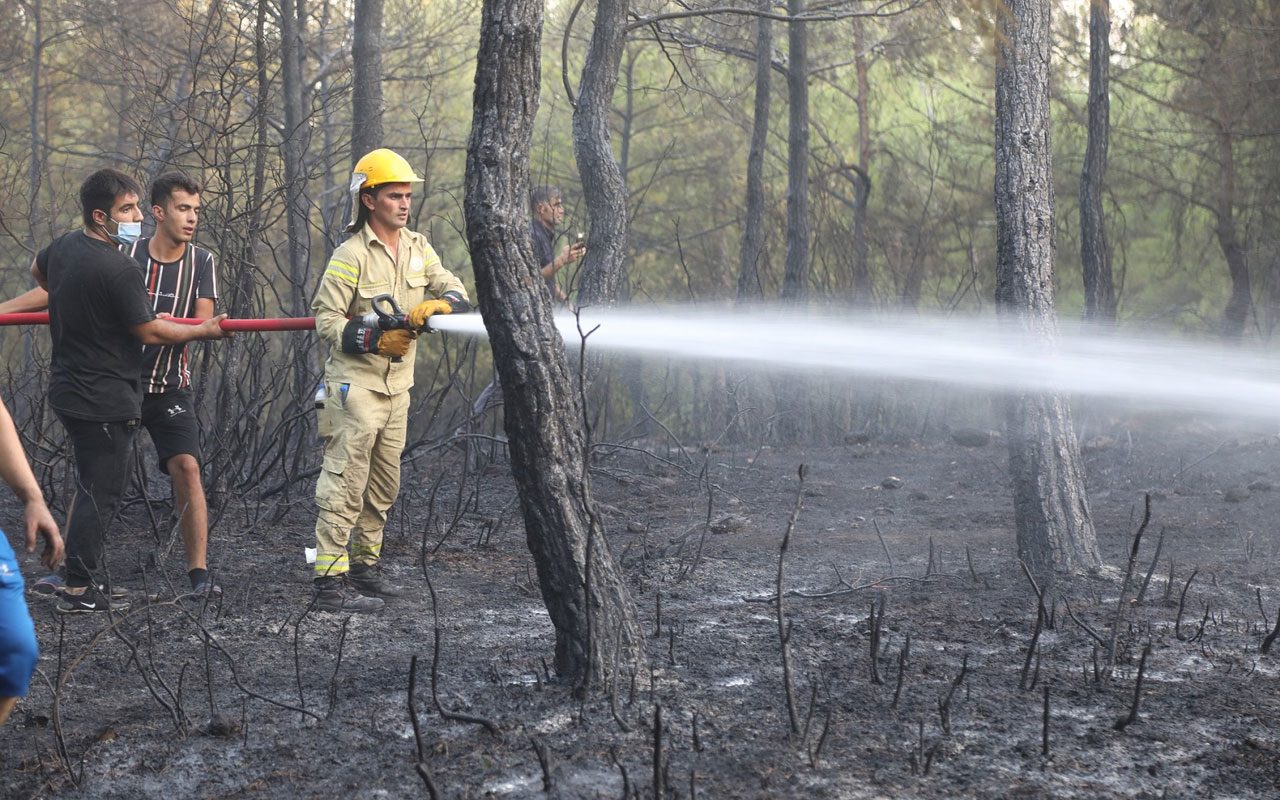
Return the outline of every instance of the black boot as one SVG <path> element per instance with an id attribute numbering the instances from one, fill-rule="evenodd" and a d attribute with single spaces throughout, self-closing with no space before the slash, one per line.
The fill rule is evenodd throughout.
<path id="1" fill-rule="evenodd" d="M 317 595 L 316 608 L 321 611 L 338 612 L 370 613 L 380 611 L 385 605 L 384 601 L 376 597 L 365 597 L 354 587 L 346 572 L 342 574 L 316 578 L 314 584 Z"/>
<path id="2" fill-rule="evenodd" d="M 398 598 L 408 594 L 408 588 L 391 583 L 383 576 L 381 565 L 377 563 L 370 565 L 356 563 L 351 565 L 349 574 L 352 585 L 362 593 L 370 596 L 382 598 Z"/>

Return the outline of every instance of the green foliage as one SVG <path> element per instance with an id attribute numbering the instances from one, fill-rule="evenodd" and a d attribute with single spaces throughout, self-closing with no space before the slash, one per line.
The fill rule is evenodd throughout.
<path id="1" fill-rule="evenodd" d="M 34 94 L 31 83 L 36 27 L 30 4 L 0 1 L 0 167 L 1 255 L 13 268 L 0 286 L 5 295 L 24 289 L 31 249 L 76 223 L 75 192 L 82 175 L 104 162 L 124 166 L 147 178 L 171 166 L 198 173 L 209 186 L 201 240 L 219 251 L 226 280 L 243 285 L 264 313 L 289 291 L 283 268 L 282 187 L 278 5 L 269 4 L 264 49 L 267 107 L 259 110 L 255 4 L 141 2 L 123 13 L 111 2 L 82 2 L 79 18 L 60 0 L 42 3 L 40 81 Z M 1231 288 L 1214 232 L 1223 182 L 1220 136 L 1224 120 L 1235 137 L 1232 211 L 1249 251 L 1260 293 L 1280 295 L 1266 247 L 1274 239 L 1276 54 L 1268 5 L 1141 2 L 1115 25 L 1108 219 L 1123 318 L 1211 327 Z M 870 199 L 866 232 L 875 305 L 940 311 L 989 309 L 995 256 L 992 186 L 992 88 L 996 2 L 931 3 L 899 16 L 865 19 Z M 626 173 L 632 218 L 630 278 L 633 302 L 729 303 L 736 288 L 753 96 L 755 18 L 739 15 L 671 20 L 631 30 L 615 100 L 613 148 Z M 389 0 L 386 9 L 384 142 L 406 154 L 426 178 L 415 218 L 452 269 L 470 280 L 460 203 L 479 3 Z M 810 24 L 812 159 L 813 294 L 838 301 L 852 293 L 854 171 L 860 155 L 852 19 Z M 322 261 L 344 223 L 349 134 L 350 2 L 308 3 L 305 73 L 309 83 L 308 191 L 313 227 L 312 262 Z M 1077 2 L 1057 10 L 1053 88 L 1059 308 L 1070 318 L 1082 305 L 1076 198 L 1084 142 L 1083 111 L 1087 81 L 1087 5 Z M 592 5 L 579 8 L 561 55 L 573 4 L 550 4 L 544 31 L 542 91 L 533 149 L 532 178 L 561 185 L 568 206 L 567 231 L 590 231 L 573 154 L 572 106 L 564 85 L 576 86 L 591 33 Z M 766 295 L 777 295 L 785 249 L 786 162 L 785 24 L 775 23 L 774 88 L 766 162 Z M 38 186 L 30 185 L 33 119 Z M 266 142 L 257 141 L 258 114 L 266 114 Z M 1276 314 L 1267 310 L 1258 325 L 1268 331 Z M 671 10 L 637 3 L 635 14 Z"/>

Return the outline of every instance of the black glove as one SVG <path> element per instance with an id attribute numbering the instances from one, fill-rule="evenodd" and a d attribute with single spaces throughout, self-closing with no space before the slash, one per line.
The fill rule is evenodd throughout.
<path id="1" fill-rule="evenodd" d="M 341 341 L 341 352 L 356 354 L 378 353 L 378 342 L 381 337 L 382 331 L 373 328 L 365 327 L 358 319 L 351 319 L 343 330 Z"/>
<path id="2" fill-rule="evenodd" d="M 456 291 L 447 291 L 440 297 L 451 305 L 451 313 L 456 314 L 470 312 L 473 308 L 466 298 Z"/>

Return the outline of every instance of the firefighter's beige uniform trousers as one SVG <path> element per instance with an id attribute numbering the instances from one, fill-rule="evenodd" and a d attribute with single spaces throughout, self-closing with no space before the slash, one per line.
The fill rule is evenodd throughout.
<path id="1" fill-rule="evenodd" d="M 387 512 L 398 495 L 400 483 L 400 457 L 405 445 L 409 399 L 409 391 L 389 395 L 348 384 L 330 384 L 325 387 L 330 394 L 321 413 L 326 419 L 325 457 L 316 492 L 318 515 L 316 528 L 317 550 L 315 573 L 317 577 L 348 572 L 350 563 L 375 564 L 380 558 Z"/>

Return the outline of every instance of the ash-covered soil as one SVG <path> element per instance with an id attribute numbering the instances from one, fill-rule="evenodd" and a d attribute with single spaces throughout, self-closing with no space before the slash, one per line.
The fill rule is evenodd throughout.
<path id="1" fill-rule="evenodd" d="M 1039 627 L 1036 594 L 1017 561 L 1003 443 L 967 448 L 949 438 L 911 443 L 869 441 L 829 447 L 662 449 L 659 458 L 601 448 L 593 484 L 649 639 L 649 668 L 580 699 L 548 673 L 554 639 L 523 537 L 513 484 L 502 461 L 464 475 L 462 455 L 439 452 L 412 465 L 389 529 L 385 564 L 416 593 L 374 617 L 309 614 L 310 583 L 302 552 L 312 536 L 308 485 L 293 501 L 240 499 L 219 519 L 212 548 L 226 597 L 210 606 L 174 599 L 167 588 L 148 606 L 139 595 L 157 576 L 139 569 L 158 550 L 149 518 L 137 503 L 110 548 L 115 580 L 139 591 L 126 619 L 55 618 L 50 601 L 31 598 L 43 653 L 36 685 L 0 734 L 0 795 L 7 797 L 425 797 L 409 706 L 410 661 L 418 655 L 416 705 L 425 769 L 443 797 L 652 797 L 657 776 L 667 798 L 778 797 L 1280 797 L 1280 646 L 1260 652 L 1279 612 L 1280 440 L 1270 431 L 1165 420 L 1082 426 L 1092 507 L 1108 571 L 1050 588 Z M 781 538 L 799 495 L 802 501 L 783 569 L 798 732 L 792 732 L 784 687 L 775 591 Z M 1130 544 L 1142 518 L 1144 492 L 1153 508 L 1123 604 L 1118 602 Z M 441 717 L 432 700 L 432 657 L 438 661 L 436 691 L 445 710 L 489 719 L 498 729 Z M 439 599 L 440 651 L 433 648 L 433 616 L 423 562 Z M 180 544 L 164 559 L 164 573 L 183 586 Z M 1137 720 L 1117 728 L 1132 710 L 1144 650 Z M 28 581 L 40 573 L 34 557 L 23 557 Z"/>

